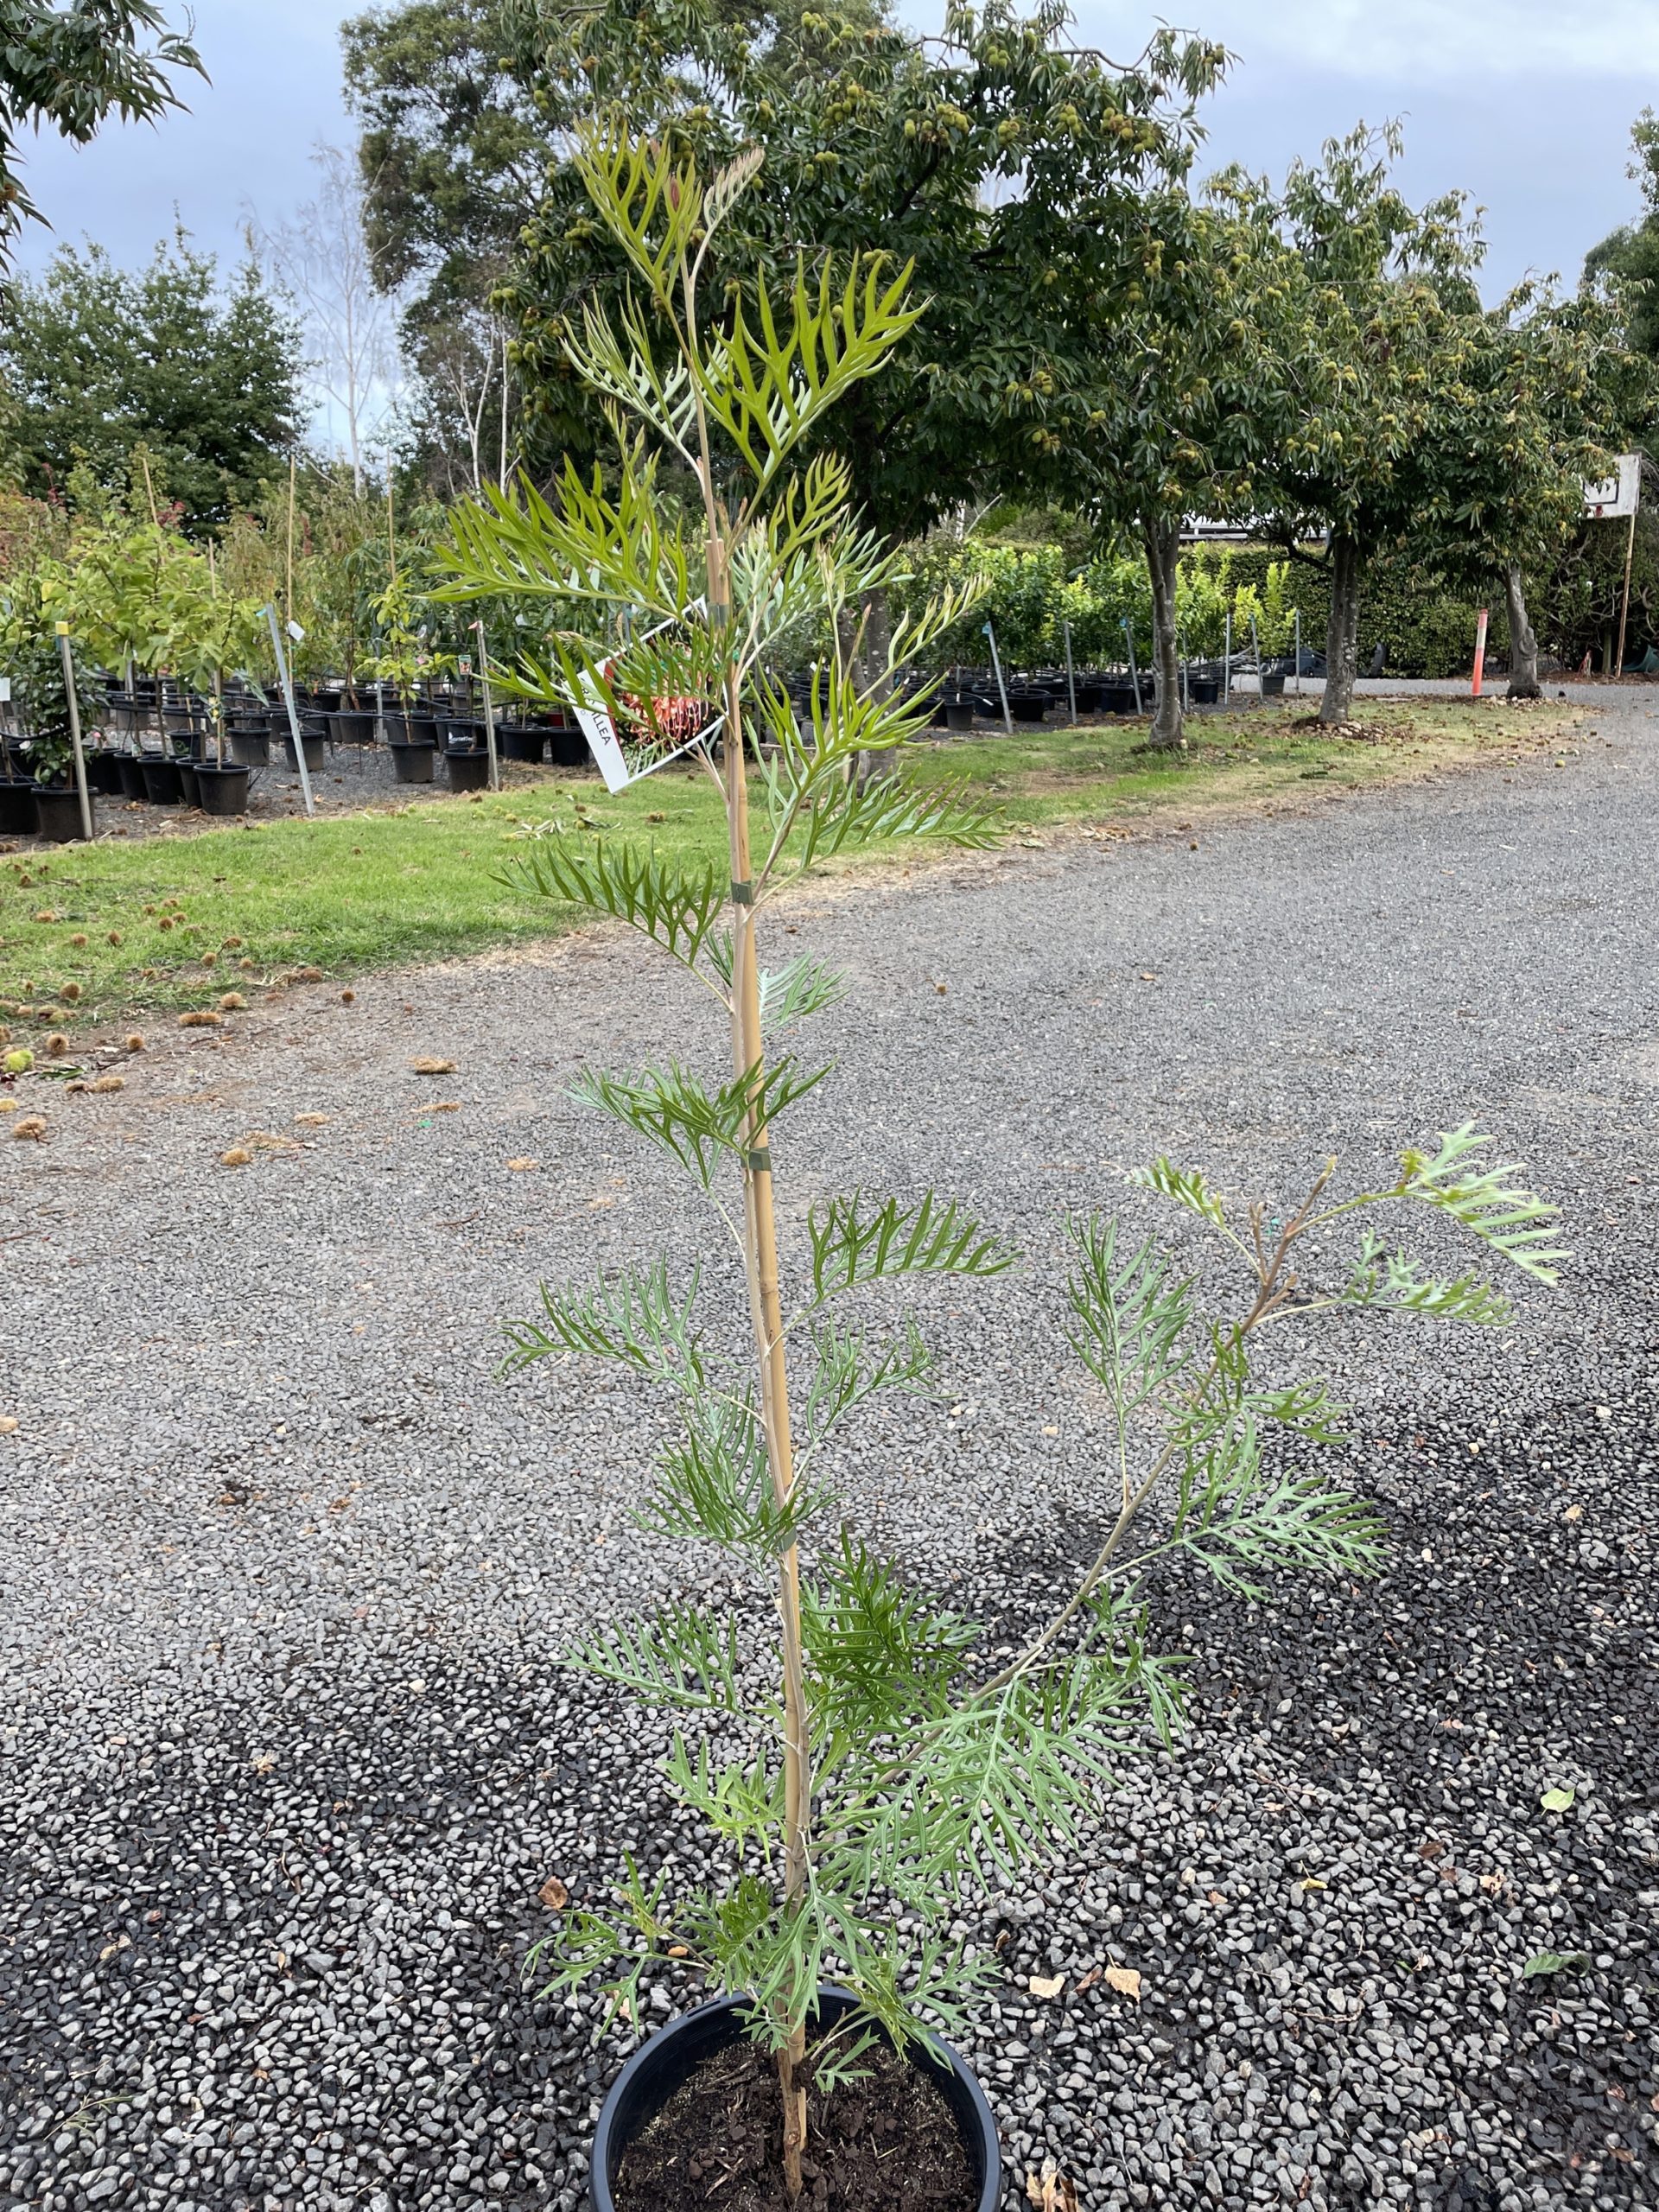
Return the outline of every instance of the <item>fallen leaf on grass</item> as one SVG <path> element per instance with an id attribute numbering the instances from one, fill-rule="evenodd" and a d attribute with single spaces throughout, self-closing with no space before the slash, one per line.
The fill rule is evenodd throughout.
<path id="1" fill-rule="evenodd" d="M 539 1902 L 549 1910 L 562 1910 L 569 1904 L 569 1892 L 563 1882 L 556 1876 L 550 1876 L 543 1884 L 537 1892 Z"/>
<path id="2" fill-rule="evenodd" d="M 315 1112 L 297 1114 L 294 1118 L 296 1125 L 309 1127 L 320 1127 L 327 1124 L 329 1116 L 325 1114 Z"/>
<path id="3" fill-rule="evenodd" d="M 43 1116 L 28 1116 L 13 1125 L 11 1133 L 14 1140 L 43 1141 L 47 1134 L 47 1123 Z"/>
<path id="4" fill-rule="evenodd" d="M 506 1163 L 508 1169 L 514 1172 L 530 1172 L 537 1170 L 540 1163 L 535 1159 L 528 1157 L 518 1157 L 509 1160 Z"/>
<path id="5" fill-rule="evenodd" d="M 92 1093 L 106 1095 L 119 1092 L 124 1089 L 125 1077 L 118 1074 L 106 1074 L 94 1079 L 87 1087 Z"/>
<path id="6" fill-rule="evenodd" d="M 446 1101 L 432 1103 L 426 1110 L 430 1113 L 449 1113 L 461 1110 L 460 1102 Z"/>
<path id="7" fill-rule="evenodd" d="M 1528 1959 L 1522 1970 L 1522 1980 L 1563 1972 L 1581 1972 L 1591 1965 L 1590 1955 L 1582 1951 L 1566 1953 L 1544 1951 L 1534 1955 Z"/>
<path id="8" fill-rule="evenodd" d="M 1028 1986 L 1031 1994 L 1046 2001 L 1051 2001 L 1058 1997 L 1065 1986 L 1065 1976 L 1061 1974 L 1050 1977 L 1034 1975 L 1029 1978 Z"/>
<path id="9" fill-rule="evenodd" d="M 220 1164 L 231 1167 L 241 1167 L 251 1163 L 253 1155 L 248 1149 L 239 1146 L 231 1147 L 219 1155 Z"/>
<path id="10" fill-rule="evenodd" d="M 442 1075 L 457 1071 L 457 1064 L 451 1059 L 429 1057 L 417 1057 L 409 1063 L 413 1072 L 424 1075 Z"/>
<path id="11" fill-rule="evenodd" d="M 1103 1979 L 1109 1986 L 1116 1992 L 1139 2002 L 1141 1995 L 1141 1976 L 1139 1970 L 1113 1966 L 1105 1969 Z"/>

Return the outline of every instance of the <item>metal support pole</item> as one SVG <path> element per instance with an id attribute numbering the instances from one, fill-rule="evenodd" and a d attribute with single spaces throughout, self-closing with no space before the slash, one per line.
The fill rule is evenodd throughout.
<path id="1" fill-rule="evenodd" d="M 1258 685 L 1258 696 L 1264 696 L 1262 671 L 1256 621 L 1254 613 L 1249 617 L 1252 657 Z"/>
<path id="2" fill-rule="evenodd" d="M 1069 621 L 1063 618 L 1063 632 L 1065 640 L 1069 700 L 1071 721 L 1075 726 L 1077 714 L 1071 639 Z"/>
<path id="3" fill-rule="evenodd" d="M 493 792 L 500 790 L 500 776 L 487 667 L 487 650 L 486 645 L 484 623 L 481 619 L 472 625 L 478 639 L 480 677 L 489 766 L 489 785 Z"/>
<path id="4" fill-rule="evenodd" d="M 1125 633 L 1128 648 L 1128 661 L 1137 716 L 1143 711 L 1141 686 L 1131 623 L 1128 617 L 1122 618 L 1121 625 Z"/>
<path id="5" fill-rule="evenodd" d="M 1633 507 L 1630 514 L 1617 646 L 1612 672 L 1615 677 L 1622 676 L 1631 582 L 1637 510 Z"/>
<path id="6" fill-rule="evenodd" d="M 992 624 L 988 620 L 983 626 L 985 634 L 989 641 L 994 669 L 1001 698 L 1006 733 L 1011 736 L 1013 733 L 1012 717 Z"/>
<path id="7" fill-rule="evenodd" d="M 1181 704 L 1184 715 L 1191 713 L 1190 668 L 1188 657 L 1184 648 L 1184 640 L 1178 640 L 1178 648 L 1180 652 L 1179 669 Z"/>
<path id="8" fill-rule="evenodd" d="M 60 621 L 55 626 L 60 648 L 73 750 L 74 770 L 83 835 L 87 842 L 92 842 L 94 835 L 92 810 L 87 782 L 68 624 Z"/>
<path id="9" fill-rule="evenodd" d="M 283 646 L 274 603 L 268 603 L 264 610 L 268 623 L 288 716 L 307 817 L 315 817 L 315 804 L 289 664 Z"/>
<path id="10" fill-rule="evenodd" d="M 1232 610 L 1230 605 L 1224 611 L 1224 634 L 1222 702 L 1224 708 L 1230 702 L 1230 665 L 1232 652 Z"/>
<path id="11" fill-rule="evenodd" d="M 1300 606 L 1294 610 L 1294 681 L 1296 695 L 1300 696 L 1301 693 L 1301 675 L 1300 662 L 1301 658 Z"/>

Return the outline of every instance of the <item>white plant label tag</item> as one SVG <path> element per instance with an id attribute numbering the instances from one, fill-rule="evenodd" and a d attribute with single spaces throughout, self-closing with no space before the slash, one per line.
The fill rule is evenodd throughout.
<path id="1" fill-rule="evenodd" d="M 715 736 L 727 718 L 723 711 L 707 721 L 700 721 L 689 736 L 677 738 L 676 723 L 700 713 L 703 702 L 691 700 L 659 700 L 652 702 L 659 724 L 666 724 L 666 734 L 653 742 L 631 740 L 625 748 L 601 691 L 591 677 L 583 677 L 583 698 L 570 702 L 608 792 L 614 795 Z M 671 626 L 664 620 L 639 640 L 643 644 Z M 699 615 L 705 611 L 705 602 L 700 600 L 687 613 Z M 607 662 L 603 672 L 608 679 L 614 664 Z"/>

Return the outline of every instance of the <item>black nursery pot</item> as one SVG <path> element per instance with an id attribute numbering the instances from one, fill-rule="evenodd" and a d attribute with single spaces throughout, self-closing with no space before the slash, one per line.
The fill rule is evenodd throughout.
<path id="1" fill-rule="evenodd" d="M 588 765 L 590 756 L 587 741 L 579 725 L 568 723 L 547 730 L 547 757 L 552 765 L 567 767 L 581 767 Z"/>
<path id="2" fill-rule="evenodd" d="M 302 730 L 301 738 L 306 770 L 312 774 L 320 773 L 324 768 L 324 739 L 321 734 Z M 283 736 L 283 748 L 288 765 L 298 772 L 298 759 L 291 730 Z"/>
<path id="3" fill-rule="evenodd" d="M 129 799 L 143 800 L 148 797 L 143 775 L 143 758 L 142 754 L 123 753 L 118 756 L 118 786 L 122 794 Z"/>
<path id="4" fill-rule="evenodd" d="M 498 732 L 499 747 L 502 757 L 518 761 L 541 763 L 549 734 L 545 729 L 525 724 L 507 723 L 501 726 Z"/>
<path id="5" fill-rule="evenodd" d="M 595 2132 L 590 2181 L 594 2212 L 617 2212 L 613 2190 L 620 2163 L 629 2145 L 698 2065 L 742 2037 L 744 2006 L 741 1999 L 721 1999 L 695 2009 L 657 2032 L 629 2060 L 605 2100 Z M 980 2085 L 957 2054 L 940 2039 L 944 2062 L 922 2048 L 912 2050 L 909 2063 L 939 2084 L 957 2122 L 978 2193 L 974 2212 L 996 2212 L 1002 2177 L 996 2122 Z M 818 1992 L 817 2018 L 831 2024 L 854 2007 L 857 2000 L 847 1990 L 826 1985 Z"/>
<path id="6" fill-rule="evenodd" d="M 251 771 L 247 766 L 230 764 L 220 766 L 203 761 L 196 766 L 197 801 L 204 813 L 213 816 L 234 816 L 245 812 L 247 807 Z"/>
<path id="7" fill-rule="evenodd" d="M 1262 697 L 1283 696 L 1285 690 L 1286 677 L 1284 671 L 1264 671 L 1260 677 L 1260 691 Z"/>
<path id="8" fill-rule="evenodd" d="M 51 842 L 67 842 L 81 839 L 84 834 L 78 789 L 73 786 L 37 786 L 35 792 L 38 835 Z"/>
<path id="9" fill-rule="evenodd" d="M 153 805 L 175 806 L 182 804 L 183 793 L 179 764 L 175 761 L 152 755 L 145 758 L 142 764 L 143 796 Z"/>
<path id="10" fill-rule="evenodd" d="M 378 716 L 372 709 L 336 709 L 328 715 L 332 737 L 336 745 L 347 744 L 370 746 L 375 742 Z"/>
<path id="11" fill-rule="evenodd" d="M 111 751 L 99 748 L 90 751 L 85 756 L 89 790 L 107 796 L 119 796 L 122 792 L 121 756 Z"/>
<path id="12" fill-rule="evenodd" d="M 36 786 L 28 778 L 2 778 L 0 781 L 0 835 L 24 836 L 35 834 L 38 827 Z"/>
<path id="13" fill-rule="evenodd" d="M 947 729 L 957 732 L 970 732 L 974 727 L 976 713 L 975 702 L 971 700 L 947 702 L 944 711 Z"/>
<path id="14" fill-rule="evenodd" d="M 176 764 L 180 780 L 182 801 L 186 806 L 194 807 L 199 804 L 196 763 L 191 760 L 180 760 Z"/>
<path id="15" fill-rule="evenodd" d="M 1041 724 L 1051 703 L 1046 690 L 1010 690 L 1008 694 L 1008 706 L 1011 717 L 1016 723 L 1032 725 Z"/>
<path id="16" fill-rule="evenodd" d="M 393 735 L 391 740 L 391 747 L 397 781 L 405 784 L 430 783 L 434 780 L 437 747 L 435 737 L 412 738 Z"/>
<path id="17" fill-rule="evenodd" d="M 270 737 L 263 728 L 233 728 L 227 732 L 227 742 L 232 760 L 236 765 L 245 767 L 263 766 L 268 764 L 270 757 Z"/>
<path id="18" fill-rule="evenodd" d="M 1218 678 L 1213 676 L 1198 677 L 1189 677 L 1188 684 L 1190 702 L 1195 705 L 1213 705 L 1218 702 L 1220 685 Z"/>
<path id="19" fill-rule="evenodd" d="M 480 791 L 487 787 L 489 778 L 489 756 L 485 749 L 450 746 L 444 752 L 449 786 L 454 791 Z"/>

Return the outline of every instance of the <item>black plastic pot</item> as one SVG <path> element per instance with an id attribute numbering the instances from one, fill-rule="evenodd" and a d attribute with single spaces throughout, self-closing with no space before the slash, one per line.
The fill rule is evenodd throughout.
<path id="1" fill-rule="evenodd" d="M 1136 711 L 1136 702 L 1133 685 L 1103 686 L 1101 696 L 1101 711 L 1116 715 L 1133 715 Z"/>
<path id="2" fill-rule="evenodd" d="M 182 789 L 179 763 L 156 755 L 146 755 L 142 764 L 143 796 L 153 805 L 178 806 L 182 801 Z"/>
<path id="3" fill-rule="evenodd" d="M 543 760 L 549 734 L 547 730 L 525 724 L 503 723 L 498 730 L 498 745 L 502 758 L 518 761 L 539 763 Z"/>
<path id="4" fill-rule="evenodd" d="M 144 756 L 141 753 L 123 753 L 118 756 L 118 769 L 120 791 L 129 799 L 144 800 L 147 795 L 143 773 Z"/>
<path id="5" fill-rule="evenodd" d="M 1188 694 L 1191 703 L 1197 705 L 1212 705 L 1217 703 L 1219 696 L 1219 678 L 1211 676 L 1199 677 L 1193 676 L 1188 678 Z"/>
<path id="6" fill-rule="evenodd" d="M 36 785 L 27 778 L 0 778 L 0 835 L 11 836 L 35 835 L 38 828 Z"/>
<path id="7" fill-rule="evenodd" d="M 1260 677 L 1261 696 L 1279 696 L 1284 695 L 1286 678 L 1284 671 L 1264 671 Z"/>
<path id="8" fill-rule="evenodd" d="M 409 739 L 395 734 L 391 741 L 396 779 L 404 784 L 431 783 L 434 779 L 436 752 L 435 738 Z"/>
<path id="9" fill-rule="evenodd" d="M 378 716 L 372 709 L 339 709 L 329 714 L 330 734 L 335 744 L 372 745 L 375 742 Z"/>
<path id="10" fill-rule="evenodd" d="M 394 742 L 400 738 L 414 743 L 439 744 L 441 736 L 437 718 L 429 711 L 405 714 L 400 712 L 388 719 Z"/>
<path id="11" fill-rule="evenodd" d="M 51 842 L 66 842 L 81 839 L 84 835 L 79 793 L 74 785 L 64 786 L 36 786 L 35 792 L 37 834 Z"/>
<path id="12" fill-rule="evenodd" d="M 595 2133 L 590 2180 L 594 2212 L 617 2212 L 613 2190 L 620 2162 L 627 2147 L 696 2066 L 742 2036 L 742 2001 L 726 1998 L 699 2007 L 661 2029 L 629 2060 L 603 2102 Z M 975 2212 L 995 2212 L 1001 2196 L 1002 2176 L 995 2120 L 976 2081 L 956 2052 L 940 2040 L 943 2060 L 919 2048 L 912 2050 L 910 2063 L 937 2081 L 953 2112 L 979 2191 Z M 818 2019 L 831 2023 L 852 2008 L 856 2000 L 848 1991 L 828 1986 L 818 1992 Z"/>
<path id="13" fill-rule="evenodd" d="M 180 781 L 182 802 L 188 808 L 199 805 L 197 782 L 197 764 L 192 760 L 181 760 L 176 764 Z"/>
<path id="14" fill-rule="evenodd" d="M 227 733 L 227 743 L 232 763 L 244 767 L 263 766 L 268 764 L 270 756 L 270 735 L 262 729 L 233 728 Z"/>
<path id="15" fill-rule="evenodd" d="M 590 756 L 586 739 L 578 724 L 567 724 L 547 731 L 547 757 L 553 765 L 568 767 L 579 767 L 588 765 Z"/>
<path id="16" fill-rule="evenodd" d="M 314 774 L 321 772 L 324 766 L 324 739 L 322 735 L 302 729 L 301 743 L 304 750 L 304 760 L 308 771 Z M 283 736 L 283 753 L 289 766 L 297 772 L 298 762 L 293 735 L 290 730 Z"/>
<path id="17" fill-rule="evenodd" d="M 1076 684 L 1075 692 L 1077 711 L 1081 714 L 1101 711 L 1105 688 L 1098 684 L 1080 682 Z"/>
<path id="18" fill-rule="evenodd" d="M 972 700 L 948 702 L 945 708 L 946 726 L 950 731 L 969 732 L 974 728 L 976 711 L 975 703 Z"/>
<path id="19" fill-rule="evenodd" d="M 213 816 L 234 816 L 246 811 L 251 772 L 247 766 L 230 765 L 219 766 L 206 762 L 196 764 L 197 801 L 204 813 Z"/>
<path id="20" fill-rule="evenodd" d="M 86 766 L 89 790 L 108 796 L 118 796 L 122 792 L 123 787 L 119 755 L 110 750 L 96 747 L 86 753 Z"/>
<path id="21" fill-rule="evenodd" d="M 486 749 L 450 746 L 445 748 L 445 759 L 449 785 L 453 791 L 469 791 L 487 788 L 489 775 L 489 757 Z"/>
<path id="22" fill-rule="evenodd" d="M 1008 694 L 1008 709 L 1013 720 L 1020 724 L 1034 725 L 1043 722 L 1050 703 L 1049 696 L 1046 690 L 1010 690 Z"/>

